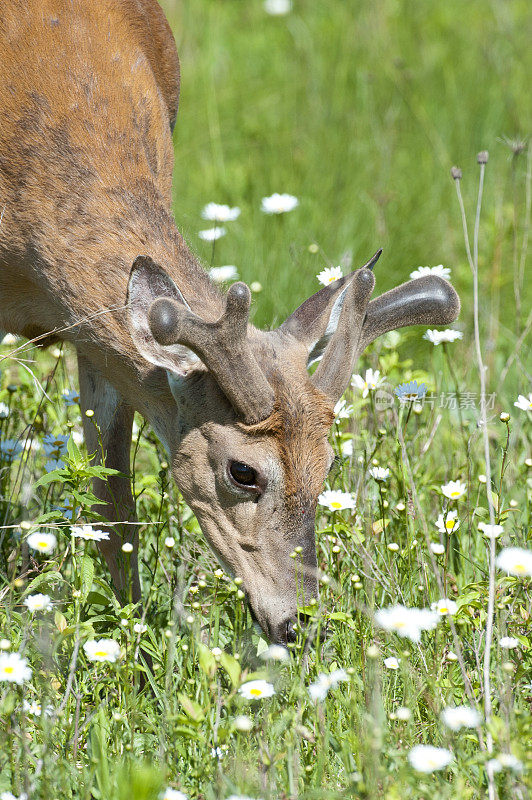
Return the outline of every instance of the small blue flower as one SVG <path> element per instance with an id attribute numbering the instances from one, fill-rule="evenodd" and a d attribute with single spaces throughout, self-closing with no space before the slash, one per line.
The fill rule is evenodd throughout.
<path id="1" fill-rule="evenodd" d="M 55 459 L 57 459 L 66 451 L 66 447 L 69 437 L 68 435 L 61 435 L 55 436 L 51 434 L 46 434 L 43 439 L 43 445 L 46 455 Z"/>
<path id="2" fill-rule="evenodd" d="M 401 403 L 413 402 L 421 399 L 425 396 L 427 389 L 426 385 L 423 383 L 418 386 L 417 381 L 409 381 L 411 382 L 401 384 L 394 389 L 395 393 Z"/>
<path id="3" fill-rule="evenodd" d="M 45 465 L 45 469 L 47 473 L 56 470 L 64 469 L 65 465 L 63 461 L 54 459 L 50 459 Z"/>
<path id="4" fill-rule="evenodd" d="M 67 406 L 71 406 L 79 404 L 79 391 L 75 390 L 70 390 L 72 391 L 67 391 L 63 392 L 62 396 L 64 401 Z"/>
<path id="5" fill-rule="evenodd" d="M 19 440 L 11 439 L 6 439 L 0 443 L 0 457 L 5 461 L 11 463 L 23 450 L 23 446 Z"/>

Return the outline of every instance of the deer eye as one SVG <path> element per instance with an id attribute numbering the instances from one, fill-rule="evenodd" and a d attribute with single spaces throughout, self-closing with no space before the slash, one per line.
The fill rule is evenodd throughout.
<path id="1" fill-rule="evenodd" d="M 229 464 L 229 472 L 231 477 L 237 485 L 244 487 L 256 487 L 257 483 L 257 473 L 253 468 L 242 462 L 234 461 Z"/>

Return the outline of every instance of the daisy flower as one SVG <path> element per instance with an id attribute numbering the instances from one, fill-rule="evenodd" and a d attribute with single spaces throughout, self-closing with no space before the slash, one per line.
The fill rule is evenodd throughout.
<path id="1" fill-rule="evenodd" d="M 340 266 L 332 267 L 326 268 L 317 274 L 317 278 L 320 283 L 324 285 L 327 285 L 334 282 L 342 277 L 342 270 Z"/>
<path id="2" fill-rule="evenodd" d="M 382 384 L 384 380 L 380 375 L 380 371 L 367 368 L 364 378 L 359 374 L 353 375 L 351 383 L 353 389 L 358 389 L 361 393 L 363 398 L 367 397 L 370 391 L 374 391 Z"/>
<path id="3" fill-rule="evenodd" d="M 66 452 L 69 435 L 60 435 L 46 434 L 43 438 L 43 447 L 47 456 L 57 459 Z"/>
<path id="4" fill-rule="evenodd" d="M 463 338 L 462 332 L 451 329 L 440 330 L 432 329 L 428 329 L 422 337 L 436 346 L 444 342 L 452 342 Z"/>
<path id="5" fill-rule="evenodd" d="M 265 11 L 269 14 L 273 16 L 280 16 L 288 14 L 292 8 L 292 0 L 264 0 L 263 6 Z"/>
<path id="6" fill-rule="evenodd" d="M 504 531 L 504 527 L 502 525 L 494 524 L 490 524 L 482 522 L 478 522 L 478 527 L 487 538 L 494 539 L 498 538 Z"/>
<path id="7" fill-rule="evenodd" d="M 436 602 L 431 604 L 431 609 L 436 612 L 440 616 L 445 616 L 449 615 L 453 616 L 457 612 L 458 608 L 457 603 L 451 599 L 447 598 L 442 598 Z"/>
<path id="8" fill-rule="evenodd" d="M 431 275 L 435 275 L 443 278 L 449 280 L 452 271 L 448 268 L 443 267 L 443 265 L 438 265 L 433 267 L 425 266 L 421 266 L 409 274 L 411 279 L 417 279 L 426 276 Z"/>
<path id="9" fill-rule="evenodd" d="M 348 405 L 346 401 L 341 398 L 336 404 L 334 408 L 335 421 L 339 421 L 343 419 L 349 419 L 353 413 L 354 407 L 350 404 Z"/>
<path id="10" fill-rule="evenodd" d="M 289 651 L 281 645 L 276 644 L 272 644 L 264 651 L 260 655 L 261 658 L 265 660 L 283 662 L 289 661 L 290 659 Z"/>
<path id="11" fill-rule="evenodd" d="M 300 204 L 297 198 L 289 194 L 283 194 L 275 193 L 270 196 L 262 198 L 261 209 L 265 214 L 280 214 L 292 211 L 294 209 Z"/>
<path id="12" fill-rule="evenodd" d="M 386 631 L 398 633 L 401 637 L 409 639 L 414 642 L 419 642 L 421 638 L 421 632 L 425 630 L 432 630 L 436 627 L 438 620 L 437 614 L 432 610 L 427 609 L 409 608 L 399 604 L 391 607 L 378 610 L 375 615 L 375 622 Z"/>
<path id="13" fill-rule="evenodd" d="M 389 468 L 377 467 L 373 467 L 369 469 L 369 473 L 374 480 L 380 483 L 385 482 L 389 478 L 390 472 Z"/>
<path id="14" fill-rule="evenodd" d="M 251 700 L 269 698 L 275 694 L 274 686 L 267 681 L 258 679 L 246 682 L 239 688 L 239 694 L 246 699 Z"/>
<path id="15" fill-rule="evenodd" d="M 20 684 L 30 679 L 32 674 L 32 670 L 28 665 L 27 659 L 16 653 L 0 653 L 0 681 L 5 681 Z"/>
<path id="16" fill-rule="evenodd" d="M 33 594 L 26 597 L 24 601 L 24 605 L 33 613 L 37 611 L 49 611 L 52 607 L 52 603 L 50 597 L 46 594 Z"/>
<path id="17" fill-rule="evenodd" d="M 354 509 L 356 505 L 356 501 L 354 497 L 351 493 L 344 492 L 340 490 L 326 490 L 319 495 L 318 499 L 318 503 L 332 511 L 339 511 L 349 509 Z"/>
<path id="18" fill-rule="evenodd" d="M 57 544 L 56 536 L 52 533 L 40 532 L 33 532 L 27 538 L 27 543 L 30 548 L 42 554 L 49 554 L 53 552 Z"/>
<path id="19" fill-rule="evenodd" d="M 400 402 L 403 403 L 414 402 L 423 398 L 426 393 L 426 385 L 423 383 L 418 385 L 417 381 L 409 381 L 411 382 L 406 382 L 396 387 L 394 391 Z"/>
<path id="20" fill-rule="evenodd" d="M 80 538 L 84 540 L 100 541 L 105 540 L 109 540 L 109 533 L 103 531 L 94 529 L 91 525 L 85 524 L 87 525 L 73 526 L 71 528 L 72 535 L 76 538 Z"/>
<path id="21" fill-rule="evenodd" d="M 443 769 L 449 765 L 453 757 L 452 753 L 449 749 L 435 747 L 428 745 L 418 745 L 410 750 L 408 757 L 411 765 L 416 771 L 424 773 L 429 773 Z"/>
<path id="22" fill-rule="evenodd" d="M 237 267 L 233 265 L 225 265 L 218 267 L 214 267 L 209 270 L 209 275 L 215 283 L 223 283 L 232 280 L 237 280 L 239 276 Z"/>
<path id="23" fill-rule="evenodd" d="M 397 658 L 393 656 L 386 658 L 383 663 L 387 669 L 397 670 L 399 669 L 400 659 Z"/>
<path id="24" fill-rule="evenodd" d="M 79 403 L 79 391 L 75 390 L 66 390 L 62 392 L 62 396 L 63 400 L 67 406 L 72 406 Z"/>
<path id="25" fill-rule="evenodd" d="M 436 543 L 432 542 L 431 544 L 430 542 L 430 548 L 432 552 L 436 555 L 440 555 L 444 554 L 445 550 L 445 546 L 444 545 L 440 543 Z"/>
<path id="26" fill-rule="evenodd" d="M 441 486 L 441 491 L 444 496 L 452 500 L 455 500 L 463 496 L 466 491 L 466 484 L 459 481 L 451 481 L 446 484 Z"/>
<path id="27" fill-rule="evenodd" d="M 199 231 L 198 234 L 199 238 L 204 241 L 211 242 L 215 241 L 221 238 L 226 235 L 226 228 L 222 226 L 220 227 L 217 226 L 212 228 Z"/>
<path id="28" fill-rule="evenodd" d="M 234 726 L 238 731 L 245 732 L 251 731 L 253 728 L 253 720 L 249 716 L 245 715 L 237 715 L 234 720 Z"/>
<path id="29" fill-rule="evenodd" d="M 520 577 L 532 577 L 532 551 L 530 550 L 514 547 L 510 547 L 502 549 L 497 557 L 496 562 L 497 566 L 502 570 L 510 574 Z"/>
<path id="30" fill-rule="evenodd" d="M 231 207 L 228 205 L 211 202 L 206 205 L 201 212 L 201 216 L 206 220 L 225 223 L 236 220 L 239 216 L 241 212 L 240 207 Z"/>
<path id="31" fill-rule="evenodd" d="M 440 533 L 452 533 L 459 529 L 460 523 L 457 517 L 458 512 L 455 509 L 445 514 L 440 514 L 436 522 L 436 527 Z"/>
<path id="32" fill-rule="evenodd" d="M 499 639 L 499 645 L 503 648 L 507 649 L 511 649 L 515 648 L 519 646 L 519 640 L 513 637 L 506 636 Z"/>
<path id="33" fill-rule="evenodd" d="M 524 411 L 532 411 L 532 392 L 527 397 L 523 395 L 518 395 L 518 400 L 514 402 L 514 406 Z"/>
<path id="34" fill-rule="evenodd" d="M 57 470 L 64 469 L 65 465 L 63 461 L 59 459 L 57 460 L 52 459 L 47 461 L 45 465 L 45 471 L 48 473 Z"/>
<path id="35" fill-rule="evenodd" d="M 6 439 L 0 442 L 0 455 L 2 459 L 8 462 L 12 462 L 23 450 L 23 446 L 21 442 L 17 440 L 13 439 Z"/>
<path id="36" fill-rule="evenodd" d="M 319 673 L 317 680 L 309 685 L 308 690 L 310 697 L 313 702 L 324 701 L 330 689 L 336 689 L 339 683 L 340 682 L 349 680 L 347 674 L 342 668 L 338 670 L 335 670 L 329 674 L 323 673 Z"/>
<path id="37" fill-rule="evenodd" d="M 160 795 L 160 800 L 188 800 L 188 796 L 182 792 L 178 790 L 173 789 L 168 786 L 164 791 L 162 795 Z"/>
<path id="38" fill-rule="evenodd" d="M 89 640 L 82 646 L 88 659 L 95 662 L 106 662 L 115 663 L 120 655 L 120 645 L 114 639 L 102 639 L 98 640 Z"/>

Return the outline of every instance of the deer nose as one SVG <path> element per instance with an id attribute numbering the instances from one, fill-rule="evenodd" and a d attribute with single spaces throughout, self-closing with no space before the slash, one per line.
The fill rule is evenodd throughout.
<path id="1" fill-rule="evenodd" d="M 295 620 L 288 620 L 286 623 L 286 643 L 295 643 L 297 640 L 297 633 L 295 627 Z"/>

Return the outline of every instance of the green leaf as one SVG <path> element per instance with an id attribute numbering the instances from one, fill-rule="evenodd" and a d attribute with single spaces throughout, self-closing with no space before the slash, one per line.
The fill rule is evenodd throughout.
<path id="1" fill-rule="evenodd" d="M 94 562 L 88 552 L 85 552 L 81 564 L 81 598 L 82 602 L 85 602 L 89 594 L 93 581 L 95 568 L 94 567 Z"/>
<path id="2" fill-rule="evenodd" d="M 226 671 L 234 687 L 240 684 L 241 668 L 239 663 L 230 653 L 222 652 L 220 656 L 220 663 Z"/>
<path id="3" fill-rule="evenodd" d="M 208 677 L 212 677 L 215 673 L 216 669 L 216 660 L 210 649 L 201 643 L 197 643 L 197 647 L 199 652 L 199 666 Z"/>
<path id="4" fill-rule="evenodd" d="M 179 701 L 188 717 L 189 717 L 195 722 L 201 722 L 205 718 L 205 714 L 199 703 L 193 700 L 183 693 L 179 692 L 177 695 Z"/>
<path id="5" fill-rule="evenodd" d="M 68 477 L 68 472 L 62 468 L 57 470 L 53 470 L 45 474 L 34 483 L 34 488 L 40 486 L 44 486 L 49 484 L 55 481 L 59 481 L 64 482 Z"/>

